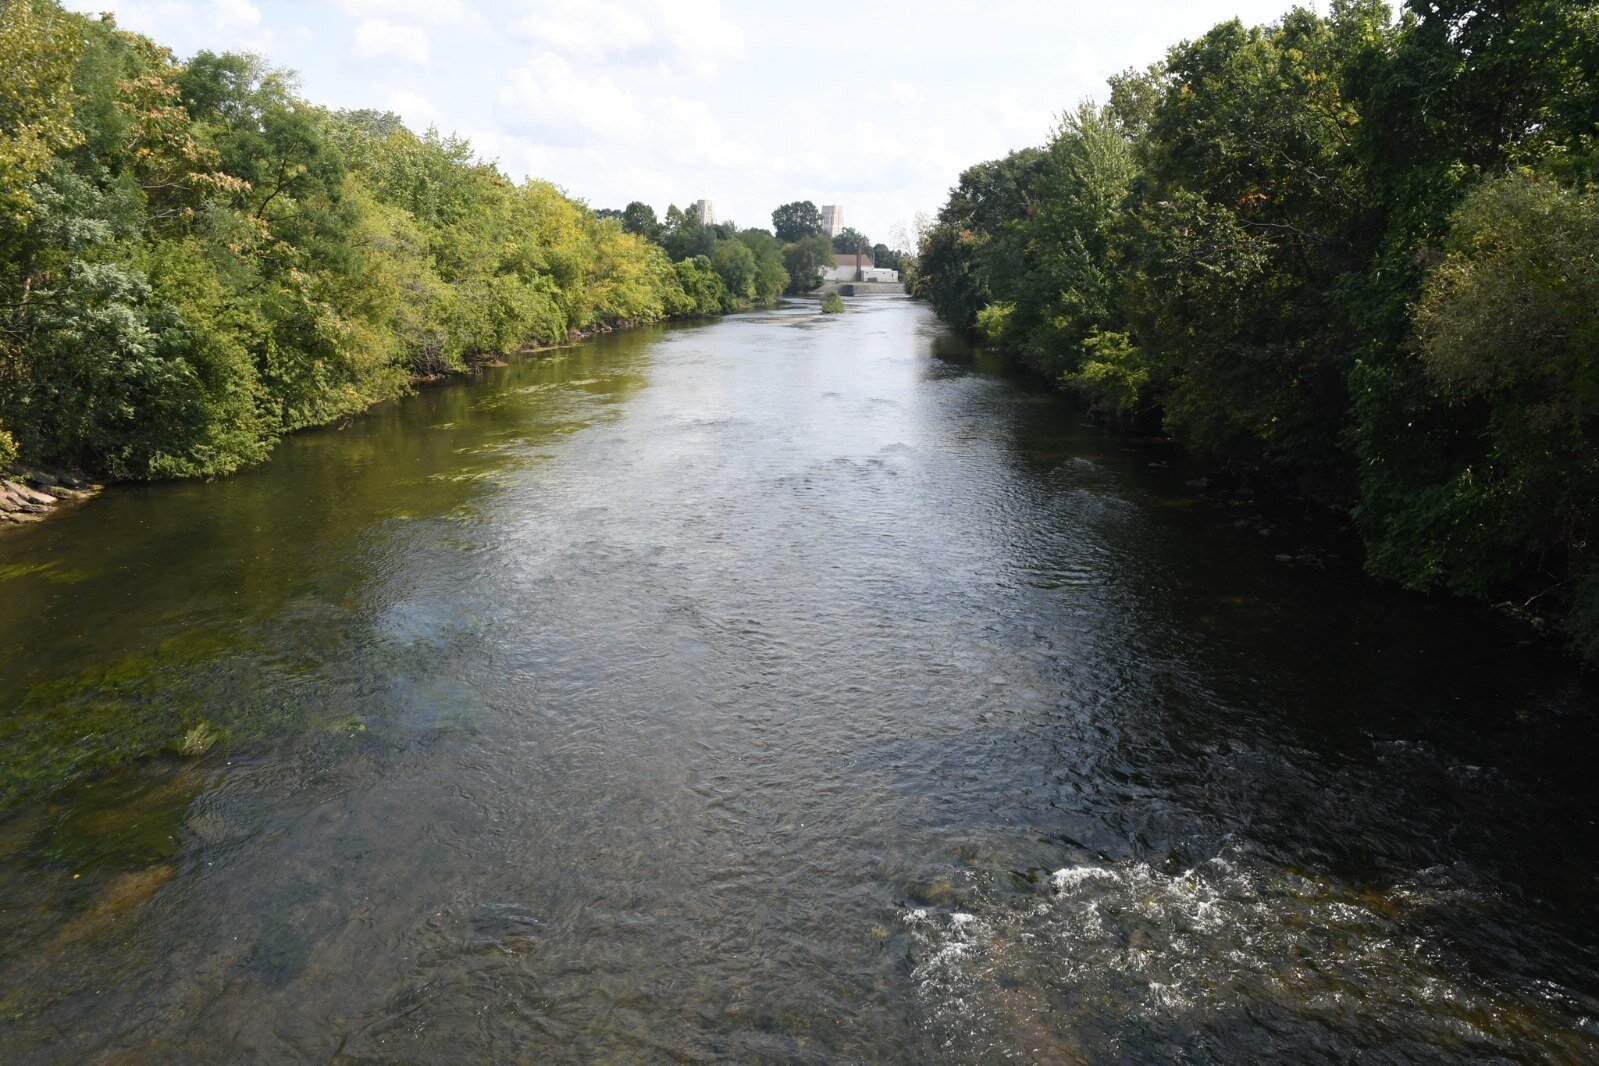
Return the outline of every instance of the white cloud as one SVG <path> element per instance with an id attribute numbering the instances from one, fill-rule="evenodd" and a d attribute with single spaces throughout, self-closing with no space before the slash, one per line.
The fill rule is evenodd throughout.
<path id="1" fill-rule="evenodd" d="M 511 25 L 509 31 L 513 36 L 541 43 L 566 55 L 587 60 L 598 60 L 611 55 L 621 55 L 638 50 L 656 41 L 656 31 L 642 14 L 617 3 L 586 3 L 581 0 L 554 0 L 542 5 L 538 12 L 524 17 Z"/>
<path id="2" fill-rule="evenodd" d="M 575 146 L 595 138 L 607 140 L 627 139 L 645 135 L 646 125 L 640 97 L 624 90 L 608 77 L 580 78 L 566 60 L 552 53 L 542 54 L 529 66 L 516 72 L 498 94 L 499 117 L 508 128 L 534 136 L 544 143 L 562 146 Z"/>
<path id="3" fill-rule="evenodd" d="M 606 75 L 582 75 L 563 57 L 545 52 L 527 67 L 517 71 L 497 95 L 497 114 L 505 128 L 544 147 L 567 148 L 588 147 L 621 158 L 634 151 L 688 166 L 724 168 L 746 164 L 756 157 L 754 148 L 729 136 L 706 102 L 674 95 L 633 92 Z"/>
<path id="4" fill-rule="evenodd" d="M 204 49 L 217 51 L 230 49 L 263 52 L 274 44 L 274 34 L 264 26 L 261 10 L 250 0 L 66 0 L 63 7 L 93 15 L 108 10 L 115 15 L 120 26 L 149 36 L 182 55 Z"/>
<path id="5" fill-rule="evenodd" d="M 426 23 L 458 23 L 466 19 L 473 12 L 460 0 L 333 0 L 333 6 L 349 17 L 356 19 L 372 19 L 386 17 Z"/>
<path id="6" fill-rule="evenodd" d="M 893 80 L 886 85 L 886 94 L 889 99 L 902 104 L 917 104 L 923 101 L 923 94 L 917 87 L 906 82 Z"/>
<path id="7" fill-rule="evenodd" d="M 592 62 L 609 59 L 657 65 L 665 72 L 713 76 L 721 60 L 742 55 L 744 47 L 743 31 L 723 15 L 719 0 L 538 0 L 533 10 L 510 25 L 509 32 L 517 38 L 532 41 L 569 58 Z"/>
<path id="8" fill-rule="evenodd" d="M 216 0 L 210 5 L 209 20 L 212 25 L 220 27 L 259 28 L 262 20 L 260 9 L 249 0 Z"/>
<path id="9" fill-rule="evenodd" d="M 414 129 L 420 129 L 430 126 L 441 125 L 445 116 L 433 102 L 418 93 L 403 88 L 389 92 L 387 107 L 405 119 L 408 126 Z"/>
<path id="10" fill-rule="evenodd" d="M 743 32 L 738 26 L 723 16 L 720 0 L 657 0 L 654 5 L 659 12 L 664 39 L 677 59 L 699 76 L 713 75 L 721 61 L 742 56 L 745 44 Z"/>
<path id="11" fill-rule="evenodd" d="M 429 58 L 430 39 L 424 31 L 414 27 L 393 24 L 383 19 L 368 19 L 356 27 L 350 54 L 355 58 L 369 60 L 393 60 L 421 65 L 425 65 Z"/>

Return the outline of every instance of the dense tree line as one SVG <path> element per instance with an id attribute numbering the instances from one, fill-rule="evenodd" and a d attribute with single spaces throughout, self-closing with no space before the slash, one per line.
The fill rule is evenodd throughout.
<path id="1" fill-rule="evenodd" d="M 695 210 L 681 210 L 674 204 L 668 207 L 664 221 L 660 220 L 651 206 L 636 200 L 620 211 L 602 211 L 597 214 L 616 217 L 626 232 L 637 235 L 661 247 L 683 273 L 686 287 L 702 295 L 708 309 L 728 311 L 773 303 L 790 283 L 781 245 L 771 232 L 759 229 L 740 229 L 732 223 L 705 223 Z"/>
<path id="2" fill-rule="evenodd" d="M 912 288 L 944 317 L 1076 391 L 1108 418 L 1158 422 L 1190 449 L 1313 495 L 1352 505 L 1372 573 L 1414 589 L 1446 588 L 1466 595 L 1532 597 L 1565 619 L 1583 657 L 1599 663 L 1599 119 L 1599 7 L 1568 0 L 1409 0 L 1397 19 L 1379 0 L 1335 0 L 1327 17 L 1299 8 L 1265 28 L 1230 21 L 1171 49 L 1157 66 L 1112 78 L 1108 104 L 1086 104 L 1063 119 L 1048 142 L 966 170 L 921 246 Z"/>
<path id="3" fill-rule="evenodd" d="M 823 232 L 821 211 L 809 200 L 782 204 L 772 212 L 773 229 L 741 229 L 733 223 L 705 223 L 696 212 L 669 205 L 663 221 L 650 205 L 636 200 L 621 210 L 607 209 L 595 213 L 600 217 L 618 220 L 625 231 L 657 243 L 677 264 L 694 263 L 704 284 L 720 295 L 723 310 L 770 304 L 782 293 L 803 294 L 821 287 L 823 270 L 836 264 L 836 255 L 862 251 L 872 255 L 875 265 L 901 269 L 906 253 L 873 242 L 852 228 L 830 238 Z"/>
<path id="4" fill-rule="evenodd" d="M 513 183 L 455 138 L 409 132 L 394 115 L 370 111 L 331 113 L 297 97 L 292 79 L 251 56 L 201 53 L 184 64 L 147 38 L 119 30 L 111 20 L 69 14 L 47 0 L 0 0 L 0 321 L 0 464 L 16 456 L 122 478 L 214 475 L 262 459 L 282 433 L 339 418 L 404 391 L 412 379 L 462 370 L 471 360 L 622 324 L 722 311 L 781 289 L 761 241 L 673 260 L 661 246 L 597 215 L 544 182 Z"/>
<path id="5" fill-rule="evenodd" d="M 836 264 L 836 255 L 860 252 L 872 255 L 875 266 L 902 269 L 907 254 L 881 243 L 875 245 L 862 233 L 850 227 L 830 238 L 823 232 L 821 211 L 809 200 L 782 204 L 772 212 L 773 229 L 741 229 L 733 223 L 705 223 L 695 211 L 669 206 L 663 222 L 648 203 L 634 201 L 621 210 L 600 210 L 597 216 L 619 220 L 625 230 L 659 244 L 674 262 L 700 261 L 722 282 L 724 309 L 770 304 L 783 292 L 803 294 L 821 286 L 823 270 Z"/>

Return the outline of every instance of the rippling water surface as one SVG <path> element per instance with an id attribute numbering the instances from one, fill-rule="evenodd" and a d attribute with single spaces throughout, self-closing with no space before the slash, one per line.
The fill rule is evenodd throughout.
<path id="1" fill-rule="evenodd" d="M 1346 561 L 1308 567 L 1318 533 L 1280 518 L 1266 539 L 1233 523 L 1251 507 L 1199 500 L 1163 454 L 1087 427 L 1069 406 L 986 370 L 918 306 L 887 299 L 821 318 L 800 305 L 699 326 L 614 336 L 413 396 L 338 429 L 297 435 L 263 468 L 217 483 L 130 487 L 0 541 L 0 730 L 11 813 L 0 824 L 0 1053 L 9 1062 L 951 1061 L 1590 1060 L 1599 1053 L 1599 870 L 1592 685 L 1488 615 L 1372 589 Z M 131 750 L 168 750 L 61 791 L 48 785 Z"/>

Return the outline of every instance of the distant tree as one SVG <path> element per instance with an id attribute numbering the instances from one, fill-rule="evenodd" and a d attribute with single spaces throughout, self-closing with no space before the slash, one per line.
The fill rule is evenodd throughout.
<path id="1" fill-rule="evenodd" d="M 595 217 L 603 221 L 613 219 L 620 220 L 623 218 L 623 212 L 615 209 L 605 208 L 594 210 Z"/>
<path id="2" fill-rule="evenodd" d="M 785 244 L 797 242 L 821 232 L 822 222 L 820 211 L 813 202 L 807 200 L 788 203 L 777 208 L 772 214 L 773 226 L 776 237 Z"/>
<path id="3" fill-rule="evenodd" d="M 903 271 L 906 253 L 879 242 L 870 249 L 875 267 Z"/>
<path id="4" fill-rule="evenodd" d="M 653 208 L 649 205 L 639 201 L 632 201 L 621 213 L 623 229 L 627 232 L 641 236 L 651 241 L 660 242 L 662 235 L 662 227 Z"/>
<path id="5" fill-rule="evenodd" d="M 711 258 L 713 268 L 723 283 L 726 293 L 725 310 L 733 310 L 736 306 L 756 299 L 758 267 L 755 255 L 746 245 L 737 240 L 717 242 Z"/>
<path id="6" fill-rule="evenodd" d="M 836 253 L 845 254 L 852 254 L 859 250 L 871 252 L 873 246 L 871 240 L 862 233 L 854 228 L 847 227 L 832 238 L 833 247 Z"/>
<path id="7" fill-rule="evenodd" d="M 392 111 L 362 108 L 337 110 L 335 115 L 341 123 L 358 130 L 375 139 L 382 139 L 407 130 L 403 119 Z M 202 98 L 201 93 L 208 94 L 217 90 L 202 79 L 185 78 L 186 93 L 184 99 L 185 106 L 194 114 L 216 109 L 215 100 Z M 189 64 L 191 72 L 203 65 L 211 65 L 232 57 L 200 53 Z"/>
<path id="8" fill-rule="evenodd" d="M 669 206 L 661 236 L 659 240 L 674 262 L 701 257 L 709 258 L 713 252 L 719 235 L 715 226 L 704 226 L 694 208 L 680 209 L 675 204 Z"/>
<path id="9" fill-rule="evenodd" d="M 758 303 L 771 304 L 789 283 L 789 276 L 784 263 L 783 248 L 772 234 L 762 229 L 747 229 L 739 233 L 737 238 L 754 254 L 757 266 L 754 300 Z"/>
<path id="10" fill-rule="evenodd" d="M 822 270 L 836 263 L 831 241 L 822 234 L 812 234 L 798 241 L 788 244 L 784 249 L 785 266 L 789 276 L 789 291 L 798 293 L 811 291 L 820 286 Z"/>

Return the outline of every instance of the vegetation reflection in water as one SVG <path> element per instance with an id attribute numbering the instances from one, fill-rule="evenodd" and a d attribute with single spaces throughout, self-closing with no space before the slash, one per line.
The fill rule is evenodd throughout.
<path id="1" fill-rule="evenodd" d="M 540 448 L 605 416 L 603 403 L 567 422 L 560 413 L 565 397 L 622 398 L 641 382 L 624 371 L 586 378 L 597 350 L 583 346 L 520 364 L 480 390 L 442 389 L 397 402 L 339 430 L 310 432 L 285 443 L 274 463 L 293 477 L 264 472 L 219 485 L 127 486 L 72 525 L 8 538 L 4 547 L 17 556 L 0 570 L 8 605 L 0 627 L 8 653 L 0 653 L 0 697 L 11 710 L 0 723 L 0 810 L 79 778 L 151 754 L 199 755 L 221 742 L 261 741 L 318 718 L 326 684 L 357 681 L 334 676 L 325 654 L 355 636 L 347 630 L 366 589 L 362 568 L 382 565 L 388 545 L 429 538 L 443 557 L 470 547 L 449 526 L 474 521 L 476 500 L 538 457 Z M 508 397 L 548 390 L 551 420 L 508 424 L 492 414 Z M 362 654 L 365 674 L 384 677 L 412 655 L 407 647 L 378 633 Z M 146 552 L 181 561 L 185 572 L 164 571 L 154 579 Z M 627 353 L 650 343 L 645 330 L 611 342 L 610 350 Z M 475 418 L 482 440 L 462 447 L 453 430 Z M 324 566 L 352 580 L 334 588 L 318 584 Z M 88 615 L 61 617 L 64 602 Z M 118 528 L 124 516 L 134 516 L 134 530 Z"/>
<path id="2" fill-rule="evenodd" d="M 1084 427 L 1070 406 L 992 375 L 915 305 L 891 299 L 825 318 L 799 307 L 697 327 L 614 336 L 395 402 L 343 427 L 290 438 L 268 466 L 224 482 L 127 488 L 0 542 L 7 592 L 21 609 L 0 616 L 8 816 L 0 825 L 0 1051 L 9 1059 L 654 1059 L 950 1061 L 1484 1055 L 1580 1060 L 1595 1044 L 1593 941 L 1590 687 L 1483 614 L 1373 591 L 1347 559 L 1323 571 L 1276 561 L 1340 547 L 1314 528 L 1275 518 L 1272 542 L 1232 527 L 1238 506 L 1199 499 L 1171 455 Z"/>

